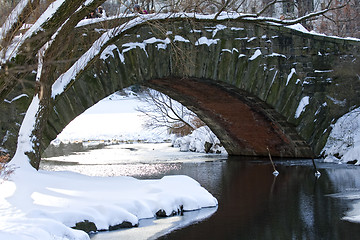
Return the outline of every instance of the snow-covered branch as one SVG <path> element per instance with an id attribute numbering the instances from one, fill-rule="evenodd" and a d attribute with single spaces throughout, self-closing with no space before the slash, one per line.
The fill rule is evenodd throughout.
<path id="1" fill-rule="evenodd" d="M 29 17 L 31 13 L 39 4 L 39 0 L 21 0 L 18 4 L 9 15 L 0 29 L 0 50 L 6 47 L 8 43 L 12 40 L 18 31 L 22 26 L 27 18 Z"/>

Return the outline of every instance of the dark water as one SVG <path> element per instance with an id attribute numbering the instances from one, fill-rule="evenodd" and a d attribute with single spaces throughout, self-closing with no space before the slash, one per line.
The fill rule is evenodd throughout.
<path id="1" fill-rule="evenodd" d="M 316 163 L 322 175 L 319 179 L 315 177 L 311 160 L 276 161 L 276 166 L 280 174 L 276 177 L 272 175 L 272 167 L 267 159 L 258 160 L 234 157 L 219 156 L 194 162 L 148 163 L 150 167 L 162 169 L 145 176 L 138 173 L 132 174 L 137 178 L 160 178 L 165 175 L 180 174 L 189 176 L 195 179 L 218 199 L 219 205 L 208 217 L 201 221 L 196 220 L 184 227 L 165 233 L 150 236 L 141 239 L 275 239 L 360 239 L 360 224 L 348 222 L 342 219 L 357 200 L 350 200 L 338 195 L 357 193 L 360 189 L 360 167 L 332 164 Z M 131 234 L 126 237 L 121 237 L 114 232 L 97 234 L 91 237 L 96 239 L 140 239 Z M 140 227 L 136 228 L 140 231 L 142 226 L 147 226 L 146 222 L 140 222 Z M 132 164 L 127 164 L 129 168 Z"/>
<path id="2" fill-rule="evenodd" d="M 322 175 L 319 179 L 315 178 L 312 166 L 310 161 L 277 164 L 277 169 L 281 174 L 277 177 L 272 176 L 272 166 L 263 162 L 245 162 L 235 158 L 231 158 L 225 162 L 202 163 L 195 166 L 184 166 L 183 172 L 196 179 L 212 193 L 219 201 L 218 210 L 209 218 L 201 222 L 171 233 L 158 239 L 356 239 L 360 238 L 360 225 L 348 222 L 341 219 L 350 206 L 349 200 L 333 197 L 329 194 L 340 193 L 339 189 L 354 189 L 354 182 L 333 182 L 330 175 L 337 171 L 337 169 L 320 169 Z M 347 174 L 346 169 L 343 173 Z"/>

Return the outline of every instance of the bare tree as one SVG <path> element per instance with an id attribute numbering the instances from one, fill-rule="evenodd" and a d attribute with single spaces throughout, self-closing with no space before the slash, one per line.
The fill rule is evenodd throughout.
<path id="1" fill-rule="evenodd" d="M 313 22 L 313 27 L 317 32 L 324 33 L 330 35 L 334 35 L 342 37 L 355 37 L 360 38 L 360 2 L 357 0 L 351 0 L 346 2 L 346 6 L 343 1 L 335 0 L 331 2 L 331 6 L 335 10 L 323 15 Z"/>
<path id="2" fill-rule="evenodd" d="M 146 122 L 146 127 L 151 129 L 164 127 L 167 128 L 169 133 L 178 135 L 179 136 L 184 136 L 189 134 L 196 129 L 200 127 L 205 125 L 197 116 L 197 115 L 185 107 L 180 103 L 172 99 L 168 96 L 155 90 L 147 88 L 139 95 L 139 99 L 146 104 L 142 107 L 138 107 L 136 110 L 146 115 L 149 118 Z"/>

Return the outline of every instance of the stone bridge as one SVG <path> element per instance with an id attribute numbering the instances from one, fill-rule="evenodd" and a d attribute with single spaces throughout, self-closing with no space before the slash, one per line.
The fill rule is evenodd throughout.
<path id="1" fill-rule="evenodd" d="M 180 102 L 196 113 L 213 130 L 229 153 L 233 155 L 256 156 L 268 156 L 268 147 L 272 155 L 277 157 L 306 158 L 320 155 L 331 129 L 331 125 L 341 116 L 355 108 L 360 106 L 360 42 L 311 34 L 285 27 L 263 22 L 227 19 L 222 21 L 194 19 L 175 19 L 170 21 L 155 22 L 151 24 L 143 24 L 125 31 L 107 45 L 76 78 L 69 83 L 64 91 L 49 102 L 48 109 L 48 116 L 38 127 L 43 129 L 40 143 L 39 152 L 43 151 L 71 120 L 103 98 L 123 88 L 136 84 L 147 86 L 160 91 Z M 1 105 L 1 124 L 0 143 L 3 151 L 15 152 L 17 135 L 24 113 L 29 105 L 35 89 L 29 88 L 15 88 Z M 98 23 L 79 26 L 70 38 L 72 42 L 67 55 L 61 56 L 69 61 L 58 62 L 54 75 L 58 76 L 81 56 L 106 29 L 118 25 L 124 20 L 119 19 Z M 35 74 L 28 79 L 35 78 Z"/>

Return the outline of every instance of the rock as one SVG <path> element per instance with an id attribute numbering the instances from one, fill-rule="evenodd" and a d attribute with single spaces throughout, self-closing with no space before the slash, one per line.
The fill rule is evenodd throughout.
<path id="1" fill-rule="evenodd" d="M 73 227 L 71 228 L 84 231 L 87 233 L 94 232 L 98 231 L 97 230 L 97 228 L 95 224 L 94 223 L 87 220 L 84 220 L 84 221 L 76 223 L 77 224 Z"/>
<path id="2" fill-rule="evenodd" d="M 348 161 L 347 164 L 351 164 L 355 165 L 358 161 L 359 160 L 351 160 L 353 161 Z"/>
<path id="3" fill-rule="evenodd" d="M 211 151 L 211 148 L 213 145 L 214 144 L 206 141 L 204 145 L 205 152 L 208 153 Z"/>
<path id="4" fill-rule="evenodd" d="M 174 210 L 170 215 L 167 215 L 165 210 L 161 209 L 156 212 L 156 217 L 160 218 L 172 216 L 179 215 L 183 215 L 184 210 L 183 209 L 183 205 L 180 205 L 177 211 Z"/>
<path id="5" fill-rule="evenodd" d="M 167 217 L 165 210 L 161 209 L 157 211 L 156 214 L 157 217 Z"/>
<path id="6" fill-rule="evenodd" d="M 132 223 L 127 221 L 124 221 L 120 224 L 118 224 L 113 226 L 109 226 L 109 231 L 121 229 L 119 228 L 129 228 L 136 227 L 139 225 L 137 224 L 133 225 Z"/>

